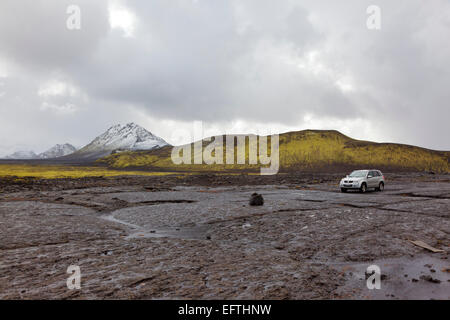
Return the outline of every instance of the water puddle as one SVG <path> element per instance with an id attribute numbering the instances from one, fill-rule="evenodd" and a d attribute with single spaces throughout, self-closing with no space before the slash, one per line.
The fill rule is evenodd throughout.
<path id="1" fill-rule="evenodd" d="M 112 214 L 110 215 L 105 215 L 101 216 L 101 218 L 108 221 L 113 222 L 127 226 L 133 229 L 141 229 L 141 227 L 140 226 L 129 223 L 122 220 L 116 219 Z"/>
<path id="2" fill-rule="evenodd" d="M 133 233 L 126 237 L 126 239 L 156 238 L 164 238 L 162 237 L 175 238 L 189 240 L 206 240 L 206 235 L 208 228 L 207 226 L 197 226 L 193 227 L 175 227 L 160 229 L 155 229 L 148 231 L 138 231 Z"/>
<path id="3" fill-rule="evenodd" d="M 162 238 L 166 237 L 171 238 L 175 238 L 189 240 L 205 240 L 207 237 L 208 226 L 195 226 L 185 227 L 181 226 L 161 228 L 157 228 L 145 229 L 140 226 L 133 224 L 127 222 L 116 218 L 112 214 L 103 216 L 101 218 L 108 221 L 124 225 L 132 229 L 132 231 L 125 239 L 129 240 L 133 239 L 152 238 Z"/>
<path id="4" fill-rule="evenodd" d="M 333 267 L 347 274 L 348 278 L 347 283 L 338 290 L 343 294 L 342 298 L 360 299 L 450 299 L 450 275 L 447 270 L 450 266 L 449 260 L 437 256 L 425 256 L 414 258 L 396 258 L 379 260 L 369 263 L 345 263 L 332 265 Z M 369 265 L 376 265 L 380 267 L 382 277 L 381 282 L 381 289 L 368 289 L 366 283 L 366 270 Z"/>

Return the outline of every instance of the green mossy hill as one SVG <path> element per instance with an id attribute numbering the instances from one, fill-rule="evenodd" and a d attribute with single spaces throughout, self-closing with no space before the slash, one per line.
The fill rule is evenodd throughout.
<path id="1" fill-rule="evenodd" d="M 324 170 L 331 171 L 339 169 L 363 168 L 376 168 L 390 170 L 419 171 L 449 172 L 450 151 L 436 151 L 413 146 L 391 143 L 377 143 L 352 139 L 335 130 L 306 130 L 301 131 L 284 133 L 279 135 L 280 151 L 280 171 L 303 170 Z M 114 154 L 97 161 L 115 169 L 134 168 L 174 171 L 238 171 L 242 170 L 253 171 L 258 171 L 261 165 L 221 165 L 189 164 L 175 165 L 171 159 L 172 147 L 165 147 L 159 150 L 136 152 L 125 152 Z M 246 152 L 246 163 L 248 163 L 249 154 L 247 137 Z M 203 142 L 204 149 L 210 142 Z M 224 152 L 227 145 L 224 143 Z M 270 138 L 268 148 L 270 151 Z"/>

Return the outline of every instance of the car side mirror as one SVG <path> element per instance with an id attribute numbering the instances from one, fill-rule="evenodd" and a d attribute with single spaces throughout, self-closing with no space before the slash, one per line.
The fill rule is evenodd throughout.
<path id="1" fill-rule="evenodd" d="M 374 177 L 371 175 L 366 176 L 369 178 L 370 178 Z"/>

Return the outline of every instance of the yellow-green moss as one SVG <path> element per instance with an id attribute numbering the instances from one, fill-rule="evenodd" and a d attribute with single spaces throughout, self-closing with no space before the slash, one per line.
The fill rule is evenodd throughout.
<path id="1" fill-rule="evenodd" d="M 75 166 L 53 165 L 22 165 L 0 164 L 0 177 L 14 176 L 19 178 L 28 177 L 32 177 L 45 179 L 66 178 L 100 177 L 108 177 L 126 175 L 148 176 L 174 174 L 172 173 L 136 171 L 122 171 L 98 167 Z"/>

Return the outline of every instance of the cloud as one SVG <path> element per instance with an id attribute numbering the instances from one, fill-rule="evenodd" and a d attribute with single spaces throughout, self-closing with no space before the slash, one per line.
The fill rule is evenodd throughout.
<path id="1" fill-rule="evenodd" d="M 3 145 L 27 144 L 36 149 L 63 142 L 85 143 L 114 123 L 133 121 L 144 124 L 152 131 L 169 140 L 172 131 L 180 126 L 189 127 L 192 121 L 201 120 L 213 131 L 247 130 L 255 132 L 269 126 L 278 131 L 312 128 L 338 129 L 353 137 L 372 140 L 400 142 L 440 149 L 450 149 L 448 138 L 449 99 L 450 67 L 448 60 L 450 45 L 444 41 L 450 34 L 450 3 L 445 0 L 396 2 L 384 0 L 378 1 L 382 16 L 381 31 L 368 30 L 366 26 L 366 9 L 372 2 L 364 0 L 328 1 L 309 1 L 286 0 L 275 3 L 269 0 L 225 1 L 159 0 L 149 1 L 123 0 L 75 1 L 5 0 L 0 3 L 0 92 L 0 134 L 9 138 Z M 81 30 L 71 31 L 66 28 L 66 8 L 71 3 L 81 8 Z M 7 135 L 13 124 L 22 132 L 13 136 Z"/>
<path id="2" fill-rule="evenodd" d="M 61 96 L 76 96 L 78 92 L 77 88 L 76 88 L 69 84 L 62 81 L 56 80 L 52 80 L 45 83 L 44 83 L 40 86 L 37 94 L 42 97 Z"/>
<path id="3" fill-rule="evenodd" d="M 80 63 L 89 58 L 99 45 L 102 38 L 106 36 L 109 28 L 106 0 L 91 1 L 87 0 L 16 0 L 0 1 L 0 49 L 2 57 L 23 68 L 22 71 L 45 72 L 59 68 L 65 70 L 68 66 Z M 82 8 L 81 23 L 81 29 L 75 31 L 67 29 L 66 20 L 70 17 L 66 12 L 68 5 L 77 5 Z"/>
<path id="4" fill-rule="evenodd" d="M 43 102 L 40 108 L 40 110 L 45 111 L 49 110 L 54 111 L 60 114 L 73 114 L 75 111 L 76 113 L 77 108 L 75 105 L 68 103 L 61 105 L 52 104 L 47 102 Z"/>
<path id="5" fill-rule="evenodd" d="M 136 26 L 137 21 L 136 16 L 133 11 L 126 7 L 118 1 L 110 1 L 108 8 L 109 16 L 109 21 L 111 29 L 115 29 L 117 28 L 123 30 L 123 37 L 133 37 Z"/>

